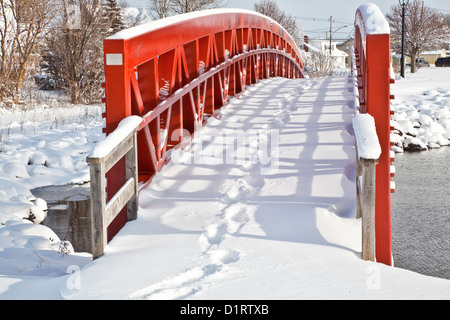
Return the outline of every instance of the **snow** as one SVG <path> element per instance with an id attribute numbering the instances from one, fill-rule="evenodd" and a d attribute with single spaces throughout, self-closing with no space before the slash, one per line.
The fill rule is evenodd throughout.
<path id="1" fill-rule="evenodd" d="M 365 31 L 366 35 L 390 34 L 390 28 L 388 23 L 384 15 L 377 5 L 372 3 L 368 3 L 360 6 L 357 12 L 360 12 L 362 19 L 362 21 L 357 14 L 356 22 L 360 28 L 361 31 Z"/>
<path id="2" fill-rule="evenodd" d="M 122 120 L 117 127 L 117 129 L 109 135 L 102 141 L 97 144 L 89 155 L 89 157 L 94 158 L 104 158 L 114 150 L 122 140 L 123 137 L 127 137 L 129 135 L 134 131 L 138 129 L 139 126 L 142 121 L 142 118 L 138 116 L 131 116 Z"/>
<path id="3" fill-rule="evenodd" d="M 102 122 L 101 118 L 102 106 L 67 106 L 59 102 L 51 107 L 45 104 L 28 106 L 24 106 L 20 109 L 0 109 L 0 274 L 2 279 L 0 285 L 0 298 L 7 291 L 9 297 L 21 298 L 23 291 L 14 289 L 20 286 L 21 279 L 27 279 L 39 286 L 35 288 L 27 288 L 35 293 L 37 297 L 53 297 L 53 292 L 48 295 L 45 291 L 46 285 L 66 274 L 68 267 L 72 265 L 82 266 L 91 261 L 91 255 L 86 253 L 74 253 L 70 243 L 62 240 L 46 226 L 39 224 L 46 217 L 47 203 L 42 199 L 34 197 L 31 191 L 35 188 L 47 185 L 69 184 L 81 184 L 89 181 L 89 172 L 85 160 L 87 155 L 98 141 L 103 139 L 101 131 Z M 60 297 L 60 293 L 54 297 Z"/>
<path id="4" fill-rule="evenodd" d="M 368 114 L 362 114 L 356 113 L 352 121 L 355 134 L 359 157 L 365 159 L 379 159 L 381 152 L 381 147 L 378 140 L 378 136 L 377 136 L 374 118 Z"/>
<path id="5" fill-rule="evenodd" d="M 31 190 L 38 186 L 85 182 L 88 177 L 86 157 L 104 137 L 101 133 L 101 109 L 95 117 L 84 117 L 88 112 L 82 107 L 58 110 L 44 110 L 49 118 L 45 121 L 32 121 L 32 112 L 1 115 L 0 190 L 0 299 L 338 299 L 447 299 L 450 295 L 450 281 L 361 260 L 361 223 L 355 216 L 355 153 L 352 126 L 354 99 L 352 78 L 332 77 L 320 79 L 269 79 L 249 88 L 241 99 L 232 99 L 216 119 L 212 117 L 185 148 L 172 150 L 173 160 L 157 174 L 148 188 L 141 191 L 138 219 L 128 223 L 108 245 L 104 256 L 92 262 L 90 254 L 71 252 L 70 245 L 60 239 L 48 228 L 25 219 L 33 205 L 45 212 L 45 203 L 33 197 Z M 402 109 L 401 101 L 420 102 L 431 98 L 419 93 L 436 89 L 443 101 L 448 98 L 439 83 L 445 88 L 446 74 L 436 68 L 421 72 L 396 84 L 397 109 Z"/>
<path id="6" fill-rule="evenodd" d="M 144 34 L 156 30 L 175 24 L 184 22 L 190 20 L 194 20 L 202 17 L 208 15 L 236 14 L 249 14 L 259 16 L 275 23 L 277 23 L 272 19 L 254 11 L 243 9 L 239 9 L 226 8 L 222 9 L 211 9 L 199 11 L 192 12 L 184 14 L 173 16 L 141 24 L 135 27 L 123 30 L 107 38 L 109 39 L 122 40 L 127 40 Z"/>
<path id="7" fill-rule="evenodd" d="M 396 143 L 396 152 L 402 152 L 411 148 L 414 150 L 426 150 L 430 148 L 437 148 L 450 145 L 450 71 L 446 68 L 441 68 L 429 67 L 427 68 L 420 68 L 415 74 L 407 73 L 405 79 L 399 77 L 392 86 L 392 92 L 396 97 L 391 103 L 395 112 L 392 118 L 392 125 L 395 129 L 390 139 Z"/>

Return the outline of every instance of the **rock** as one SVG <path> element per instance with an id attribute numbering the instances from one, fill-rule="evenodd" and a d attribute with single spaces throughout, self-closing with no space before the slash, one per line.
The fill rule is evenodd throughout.
<path id="1" fill-rule="evenodd" d="M 405 151 L 424 151 L 428 150 L 428 149 L 425 143 L 423 143 L 420 139 L 412 137 L 406 137 L 403 142 L 403 146 Z"/>

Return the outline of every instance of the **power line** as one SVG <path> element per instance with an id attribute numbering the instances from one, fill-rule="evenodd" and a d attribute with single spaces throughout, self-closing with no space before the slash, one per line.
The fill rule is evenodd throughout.
<path id="1" fill-rule="evenodd" d="M 330 20 L 330 18 L 326 19 L 322 18 L 309 17 L 305 17 L 293 16 L 293 18 L 300 20 L 316 21 L 321 22 L 329 22 Z M 344 21 L 339 21 L 335 19 L 333 19 L 333 23 L 346 24 L 350 24 L 354 22 Z"/>
<path id="2" fill-rule="evenodd" d="M 446 12 L 450 12 L 450 10 L 435 8 L 430 8 L 430 9 L 438 11 Z"/>

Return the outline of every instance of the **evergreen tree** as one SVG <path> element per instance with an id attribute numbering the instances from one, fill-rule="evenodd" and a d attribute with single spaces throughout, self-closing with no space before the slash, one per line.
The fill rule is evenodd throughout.
<path id="1" fill-rule="evenodd" d="M 119 5 L 117 0 L 104 0 L 103 10 L 104 14 L 105 26 L 108 26 L 108 30 L 105 30 L 107 36 L 111 35 L 117 32 L 126 28 L 126 26 L 122 14 L 122 10 Z"/>

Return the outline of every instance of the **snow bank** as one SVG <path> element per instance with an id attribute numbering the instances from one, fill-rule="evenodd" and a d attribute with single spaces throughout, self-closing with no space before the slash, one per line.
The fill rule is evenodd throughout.
<path id="1" fill-rule="evenodd" d="M 396 152 L 411 151 L 422 151 L 431 148 L 437 148 L 450 145 L 450 72 L 445 68 L 420 68 L 417 73 L 413 74 L 408 73 L 406 79 L 398 78 L 392 88 L 396 98 L 390 102 L 395 111 L 390 124 L 395 128 L 391 135 L 391 140 L 396 143 L 394 149 Z"/>
<path id="2" fill-rule="evenodd" d="M 51 108 L 45 105 L 40 105 L 25 111 L 0 110 L 0 178 L 0 274 L 17 277 L 24 276 L 60 276 L 66 274 L 67 267 L 71 265 L 82 266 L 92 260 L 90 254 L 73 252 L 71 244 L 58 237 L 52 230 L 40 224 L 46 218 L 47 204 L 43 199 L 36 198 L 30 190 L 47 185 L 82 184 L 89 181 L 89 169 L 85 160 L 95 143 L 104 138 L 101 129 L 103 125 L 101 106 L 76 106 Z M 9 288 L 0 286 L 0 294 Z"/>

